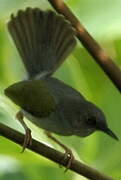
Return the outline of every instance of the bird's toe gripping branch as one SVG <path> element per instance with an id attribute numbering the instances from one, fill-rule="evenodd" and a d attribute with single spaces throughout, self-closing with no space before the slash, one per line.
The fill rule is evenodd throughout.
<path id="1" fill-rule="evenodd" d="M 23 144 L 23 148 L 21 152 L 25 152 L 23 151 L 29 146 L 31 146 L 32 142 L 31 130 L 28 128 L 23 119 L 24 117 L 23 113 L 20 111 L 16 114 L 16 118 L 21 124 L 25 130 L 25 135 Z"/>
<path id="2" fill-rule="evenodd" d="M 62 161 L 67 161 L 67 163 L 65 171 L 66 173 L 67 171 L 71 166 L 72 163 L 74 159 L 74 156 L 71 150 L 72 149 L 70 149 L 59 141 L 59 140 L 54 137 L 53 137 L 51 133 L 47 131 L 45 131 L 45 133 L 47 136 L 48 137 L 58 144 L 60 146 L 65 150 L 64 159 L 63 157 Z"/>

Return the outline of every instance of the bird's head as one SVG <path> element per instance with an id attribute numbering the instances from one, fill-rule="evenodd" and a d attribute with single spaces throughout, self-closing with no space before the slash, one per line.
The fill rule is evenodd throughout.
<path id="1" fill-rule="evenodd" d="M 84 127 L 83 128 L 82 132 L 78 127 L 77 134 L 80 136 L 87 136 L 91 134 L 96 131 L 101 131 L 107 134 L 113 138 L 117 140 L 118 140 L 118 138 L 108 126 L 104 113 L 96 106 L 90 102 L 86 101 L 82 104 L 81 110 L 80 117 L 78 121 L 80 127 Z"/>

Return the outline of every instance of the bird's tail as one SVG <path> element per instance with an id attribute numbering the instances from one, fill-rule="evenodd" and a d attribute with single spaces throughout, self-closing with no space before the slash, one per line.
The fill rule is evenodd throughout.
<path id="1" fill-rule="evenodd" d="M 53 74 L 56 70 L 59 67 L 75 46 L 76 42 L 75 37 L 75 32 L 71 25 L 62 15 L 58 15 L 54 12 L 50 10 L 46 11 L 43 11 L 37 8 L 31 9 L 33 8 L 27 8 L 25 11 L 21 10 L 19 10 L 16 16 L 12 15 L 11 14 L 11 19 L 8 23 L 8 28 L 11 35 L 21 56 L 26 69 L 29 75 L 29 78 L 34 78 L 45 73 L 46 74 Z"/>

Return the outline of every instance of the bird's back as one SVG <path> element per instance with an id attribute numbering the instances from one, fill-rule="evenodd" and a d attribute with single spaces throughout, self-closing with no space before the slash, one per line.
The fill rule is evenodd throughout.
<path id="1" fill-rule="evenodd" d="M 66 97 L 72 97 L 76 99 L 76 98 L 82 100 L 84 100 L 85 99 L 83 95 L 81 94 L 76 90 L 70 86 L 66 84 L 62 81 L 52 77 L 49 77 L 44 80 L 47 87 L 50 91 L 52 95 L 57 102 L 59 102 L 60 99 Z"/>

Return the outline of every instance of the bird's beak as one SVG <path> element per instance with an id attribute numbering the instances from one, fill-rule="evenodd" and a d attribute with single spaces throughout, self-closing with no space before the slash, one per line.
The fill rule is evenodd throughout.
<path id="1" fill-rule="evenodd" d="M 108 128 L 104 129 L 103 132 L 107 134 L 116 140 L 119 140 L 117 136 L 113 133 L 113 131 Z"/>

